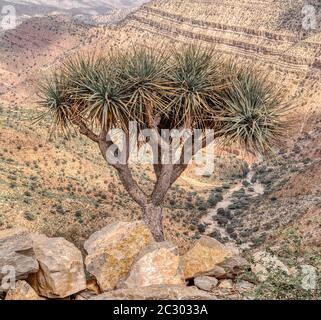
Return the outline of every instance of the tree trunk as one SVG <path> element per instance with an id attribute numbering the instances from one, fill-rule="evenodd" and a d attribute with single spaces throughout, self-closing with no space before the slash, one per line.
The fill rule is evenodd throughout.
<path id="1" fill-rule="evenodd" d="M 150 203 L 143 207 L 142 208 L 142 216 L 143 220 L 146 224 L 150 230 L 154 238 L 157 242 L 161 242 L 165 240 L 164 238 L 163 223 L 163 217 L 162 206 L 156 206 Z"/>

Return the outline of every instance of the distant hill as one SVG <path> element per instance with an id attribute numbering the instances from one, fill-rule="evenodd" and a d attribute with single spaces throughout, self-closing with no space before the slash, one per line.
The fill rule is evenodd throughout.
<path id="1" fill-rule="evenodd" d="M 114 9 L 130 9 L 139 7 L 148 0 L 23 0 L 14 0 L 10 1 L 0 0 L 0 8 L 7 5 L 13 5 L 15 8 L 18 16 L 28 16 L 32 17 L 36 15 L 41 15 L 60 14 L 77 15 L 81 14 L 88 15 L 103 15 L 107 14 Z"/>
<path id="2" fill-rule="evenodd" d="M 76 22 L 65 16 L 52 16 L 50 17 L 36 17 L 26 20 L 19 25 L 15 29 L 7 30 L 0 36 L 0 95 L 2 92 L 2 99 L 18 102 L 19 98 L 23 97 L 25 93 L 29 95 L 32 84 L 31 78 L 38 72 L 42 70 L 47 64 L 51 63 L 66 53 L 71 49 L 85 42 L 86 36 L 89 35 L 87 27 Z"/>

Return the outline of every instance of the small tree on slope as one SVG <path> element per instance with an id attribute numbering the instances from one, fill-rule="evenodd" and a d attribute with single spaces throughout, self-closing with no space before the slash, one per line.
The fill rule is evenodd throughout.
<path id="1" fill-rule="evenodd" d="M 162 207 L 168 190 L 187 168 L 189 162 L 196 153 L 214 141 L 223 145 L 235 144 L 248 151 L 261 154 L 267 153 L 280 144 L 285 136 L 287 125 L 285 118 L 287 108 L 282 102 L 281 95 L 253 69 L 236 67 L 225 63 L 210 50 L 194 46 L 190 46 L 171 51 L 165 50 L 157 52 L 145 49 L 134 49 L 126 53 L 117 52 L 106 56 L 80 55 L 67 61 L 45 81 L 39 87 L 40 104 L 46 108 L 45 116 L 49 113 L 53 121 L 53 128 L 67 134 L 73 127 L 97 144 L 104 159 L 117 170 L 121 182 L 134 201 L 141 207 L 143 220 L 149 227 L 157 242 L 164 240 Z M 150 129 L 151 134 L 144 141 L 153 145 L 154 160 L 154 170 L 156 181 L 153 191 L 149 194 L 145 193 L 134 179 L 129 166 L 129 142 L 115 148 L 115 142 L 109 133 L 112 128 L 121 128 L 128 139 L 130 135 L 130 121 L 138 122 L 138 132 L 143 133 L 145 129 Z M 166 129 L 200 129 L 204 134 L 203 138 L 192 133 L 186 138 L 180 139 L 179 148 L 173 138 L 165 139 L 162 133 Z M 175 161 L 163 161 L 163 154 L 171 155 L 181 149 L 181 156 Z M 118 159 L 123 161 L 111 161 L 109 151 Z"/>

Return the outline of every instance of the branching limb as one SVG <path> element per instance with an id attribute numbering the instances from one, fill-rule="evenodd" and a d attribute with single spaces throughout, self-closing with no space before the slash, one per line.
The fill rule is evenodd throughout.
<path id="1" fill-rule="evenodd" d="M 155 175 L 157 180 L 158 180 L 161 174 L 162 170 L 162 153 L 161 146 L 159 145 L 157 145 L 157 151 L 152 145 L 153 151 L 153 166 Z"/>
<path id="2" fill-rule="evenodd" d="M 154 188 L 152 195 L 152 203 L 155 205 L 160 205 L 164 201 L 166 194 L 169 189 L 187 168 L 194 155 L 202 149 L 206 147 L 214 141 L 214 134 L 210 133 L 204 137 L 200 137 L 198 141 L 196 135 L 191 135 L 184 143 L 182 148 L 181 155 L 177 162 L 172 164 L 163 164 L 160 162 L 154 165 L 154 170 L 156 175 L 157 181 Z M 158 157 L 161 161 L 161 157 L 159 154 Z M 171 157 L 171 151 L 170 154 Z"/>
<path id="3" fill-rule="evenodd" d="M 80 119 L 73 119 L 73 121 L 72 121 L 74 125 L 78 126 L 80 134 L 81 134 L 87 137 L 93 141 L 97 143 L 99 142 L 99 136 L 96 134 L 90 129 L 88 127 L 85 122 Z"/>
<path id="4" fill-rule="evenodd" d="M 151 197 L 152 199 L 152 203 L 156 206 L 160 205 L 163 201 L 167 193 L 167 192 L 171 186 L 171 180 L 173 169 L 173 164 L 165 164 L 163 165 L 162 166 L 161 171 L 158 178 L 156 183 Z"/>
<path id="5" fill-rule="evenodd" d="M 137 203 L 142 207 L 146 206 L 147 202 L 147 196 L 144 192 L 138 185 L 132 175 L 130 168 L 128 167 L 128 163 L 124 164 L 118 163 L 110 163 L 107 154 L 109 148 L 114 148 L 115 146 L 113 142 L 108 136 L 106 131 L 102 131 L 99 138 L 99 145 L 101 153 L 105 160 L 117 170 L 119 177 L 124 186 L 127 191 L 131 196 L 136 203 Z"/>
<path id="6" fill-rule="evenodd" d="M 211 144 L 215 139 L 215 135 L 212 131 L 211 133 L 206 135 L 206 136 L 201 138 L 201 140 L 195 141 L 195 136 L 193 135 L 186 140 L 182 149 L 181 156 L 177 163 L 174 165 L 171 178 L 171 186 L 176 181 L 187 168 L 190 161 L 192 160 L 193 156 L 197 154 L 201 149 L 205 148 Z"/>

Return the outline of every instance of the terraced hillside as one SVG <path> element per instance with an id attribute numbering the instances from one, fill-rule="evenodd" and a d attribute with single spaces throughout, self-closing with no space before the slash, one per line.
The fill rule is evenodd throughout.
<path id="1" fill-rule="evenodd" d="M 282 85 L 296 106 L 300 107 L 300 113 L 306 110 L 309 114 L 303 116 L 309 117 L 310 113 L 317 108 L 320 97 L 321 53 L 321 33 L 316 30 L 307 33 L 302 27 L 302 8 L 306 1 L 276 1 L 272 0 L 258 1 L 235 1 L 231 0 L 219 1 L 177 1 L 153 1 L 131 15 L 120 29 L 131 37 L 146 43 L 158 43 L 166 41 L 176 42 L 185 42 L 198 41 L 205 45 L 215 46 L 218 51 L 236 61 L 243 63 L 256 64 L 260 67 L 270 72 L 273 79 Z M 316 9 L 321 8 L 321 4 L 316 0 Z"/>
<path id="2" fill-rule="evenodd" d="M 276 82 L 287 95 L 288 101 L 293 107 L 293 114 L 296 118 L 294 129 L 290 134 L 288 148 L 280 151 L 276 158 L 266 161 L 254 169 L 255 173 L 252 182 L 259 180 L 265 187 L 264 195 L 249 198 L 247 188 L 252 188 L 245 180 L 243 188 L 232 194 L 230 206 L 226 213 L 221 210 L 222 217 L 217 217 L 217 213 L 212 211 L 215 219 L 219 219 L 219 228 L 215 230 L 210 229 L 212 235 L 220 240 L 235 242 L 240 245 L 249 242 L 259 245 L 269 238 L 273 239 L 277 233 L 294 228 L 296 232 L 299 227 L 303 242 L 319 246 L 320 242 L 320 214 L 321 191 L 312 182 L 311 172 L 320 172 L 321 111 L 320 107 L 321 95 L 321 41 L 320 22 L 317 29 L 308 31 L 302 28 L 302 9 L 305 4 L 315 5 L 316 12 L 320 12 L 321 8 L 320 2 L 268 0 L 262 1 L 242 0 L 204 1 L 165 1 L 150 2 L 129 16 L 126 20 L 115 32 L 109 45 L 127 45 L 129 41 L 142 43 L 147 46 L 171 43 L 190 43 L 194 41 L 206 46 L 212 46 L 225 57 L 241 64 L 255 65 L 269 74 L 270 80 Z M 221 199 L 222 190 L 218 188 L 213 191 L 212 198 Z M 225 182 L 233 189 L 234 180 Z M 304 226 L 308 225 L 315 225 L 312 229 Z M 315 174 L 315 179 L 319 180 L 319 175 Z M 310 221 L 311 211 L 314 218 Z"/>

